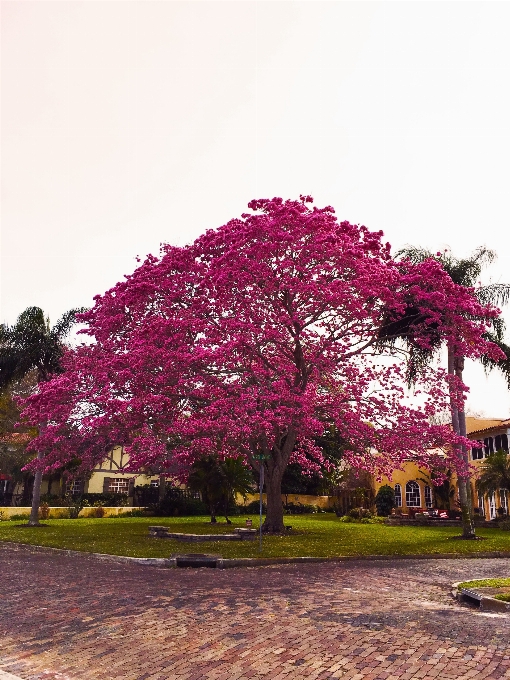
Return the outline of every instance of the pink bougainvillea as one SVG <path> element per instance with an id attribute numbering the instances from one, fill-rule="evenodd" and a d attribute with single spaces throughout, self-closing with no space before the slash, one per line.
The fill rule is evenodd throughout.
<path id="1" fill-rule="evenodd" d="M 409 330 L 416 345 L 426 348 L 443 341 L 455 342 L 466 357 L 488 353 L 497 358 L 498 350 L 483 338 L 487 320 L 499 312 L 481 306 L 470 291 L 456 285 L 434 259 L 417 265 L 392 261 L 389 244 L 382 243 L 382 233 L 337 220 L 332 207 L 314 208 L 309 196 L 296 201 L 254 200 L 248 205 L 252 212 L 204 234 L 188 247 L 163 246 L 160 258 L 149 256 L 134 273 L 95 300 L 94 308 L 81 317 L 93 342 L 68 353 L 64 361 L 66 372 L 40 387 L 40 391 L 26 402 L 24 415 L 30 422 L 48 424 L 33 446 L 45 452 L 45 468 L 56 468 L 76 456 L 89 469 L 102 460 L 114 443 L 127 447 L 132 470 L 164 470 L 184 477 L 192 461 L 204 452 L 233 457 L 242 453 L 255 469 L 260 465 L 258 457 L 263 453 L 268 504 L 267 529 L 282 530 L 281 479 L 288 462 L 293 460 L 312 468 L 323 459 L 314 439 L 333 424 L 346 446 L 344 457 L 349 464 L 378 474 L 387 473 L 410 457 L 430 466 L 430 450 L 441 447 L 455 458 L 455 436 L 447 426 L 430 425 L 430 416 L 448 406 L 449 386 L 444 372 L 430 367 L 419 375 L 420 407 L 410 405 L 405 394 L 406 357 L 381 330 L 388 320 L 412 308 L 414 316 Z M 463 385 L 456 385 L 459 401 L 463 399 Z"/>

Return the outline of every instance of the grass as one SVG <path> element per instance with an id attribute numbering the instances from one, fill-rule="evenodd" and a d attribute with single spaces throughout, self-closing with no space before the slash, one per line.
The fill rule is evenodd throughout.
<path id="1" fill-rule="evenodd" d="M 486 587 L 510 587 L 510 578 L 493 578 L 491 579 L 481 579 L 468 581 L 459 583 L 458 587 L 461 588 Z"/>
<path id="2" fill-rule="evenodd" d="M 485 541 L 452 541 L 448 539 L 459 534 L 459 527 L 425 527 L 387 526 L 383 524 L 342 523 L 335 515 L 329 514 L 286 516 L 285 521 L 293 527 L 291 534 L 284 536 L 263 536 L 263 553 L 259 553 L 258 541 L 187 543 L 166 539 L 148 538 L 148 525 L 168 525 L 174 532 L 193 533 L 212 533 L 229 532 L 234 526 L 245 526 L 245 517 L 234 519 L 232 528 L 222 523 L 212 526 L 205 517 L 161 518 L 157 517 L 103 518 L 88 518 L 72 520 L 46 520 L 44 528 L 27 528 L 14 521 L 0 521 L 0 541 L 5 541 L 90 552 L 137 557 L 168 557 L 171 553 L 188 552 L 207 552 L 220 554 L 226 558 L 242 557 L 347 556 L 456 553 L 461 554 L 491 551 L 510 551 L 510 533 L 497 529 L 479 529 L 478 534 L 484 537 Z"/>

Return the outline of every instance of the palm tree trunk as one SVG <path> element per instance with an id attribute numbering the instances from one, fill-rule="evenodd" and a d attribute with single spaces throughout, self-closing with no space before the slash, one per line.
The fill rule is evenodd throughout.
<path id="1" fill-rule="evenodd" d="M 32 500 L 32 504 L 30 517 L 28 522 L 28 526 L 41 526 L 39 520 L 39 515 L 38 517 L 39 510 L 41 490 L 43 471 L 38 469 L 35 474 L 33 489 Z M 39 451 L 37 458 L 39 460 L 43 459 L 43 454 Z"/>
<path id="2" fill-rule="evenodd" d="M 462 537 L 465 539 L 473 539 L 476 537 L 472 515 L 471 502 L 471 486 L 469 477 L 458 477 L 459 499 L 462 517 Z M 464 409 L 459 410 L 451 392 L 451 400 L 452 426 L 455 434 L 466 437 L 466 422 Z M 464 358 L 460 356 L 456 356 L 452 347 L 448 346 L 448 374 L 462 380 L 464 365 Z M 468 455 L 466 447 L 462 446 L 461 452 L 466 468 L 468 464 Z"/>

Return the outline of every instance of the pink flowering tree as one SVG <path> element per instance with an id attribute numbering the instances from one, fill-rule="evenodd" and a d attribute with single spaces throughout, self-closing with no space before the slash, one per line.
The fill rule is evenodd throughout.
<path id="1" fill-rule="evenodd" d="M 430 451 L 442 447 L 452 458 L 452 464 L 461 468 L 464 462 L 457 455 L 459 439 L 448 427 L 429 424 L 430 416 L 446 407 L 449 397 L 448 377 L 440 369 L 424 368 L 416 382 L 421 405 L 413 405 L 407 400 L 405 384 L 406 357 L 383 328 L 411 307 L 414 315 L 408 330 L 417 346 L 428 347 L 432 331 L 443 339 L 462 344 L 464 356 L 497 355 L 497 349 L 483 338 L 487 321 L 498 311 L 480 305 L 470 292 L 454 284 L 437 262 L 394 263 L 380 233 L 336 219 L 332 207 L 314 208 L 310 196 L 297 201 L 255 200 L 249 204 L 252 212 L 206 233 L 187 247 L 164 246 L 160 257 L 149 256 L 132 275 L 95 300 L 95 306 L 82 317 L 92 341 L 64 357 L 66 372 L 45 385 L 26 403 L 25 418 L 48 425 L 32 446 L 45 453 L 43 464 L 48 470 L 78 456 L 87 470 L 102 460 L 114 444 L 126 446 L 132 470 L 162 469 L 185 480 L 192 462 L 205 453 L 224 458 L 242 456 L 257 472 L 264 465 L 267 496 L 266 531 L 283 532 L 281 481 L 288 462 L 299 462 L 305 471 L 317 469 L 324 459 L 314 440 L 333 425 L 347 446 L 343 457 L 349 465 L 378 474 L 387 474 L 410 458 L 426 466 L 437 463 Z M 455 385 L 462 400 L 463 384 Z"/>

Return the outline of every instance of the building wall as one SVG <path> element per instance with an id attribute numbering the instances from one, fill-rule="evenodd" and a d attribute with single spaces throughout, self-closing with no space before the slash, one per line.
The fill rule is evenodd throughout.
<path id="1" fill-rule="evenodd" d="M 434 488 L 430 480 L 430 473 L 425 469 L 420 467 L 413 462 L 407 462 L 402 470 L 395 470 L 390 478 L 384 477 L 379 481 L 375 480 L 374 483 L 376 495 L 381 486 L 388 485 L 395 489 L 396 484 L 400 485 L 401 493 L 401 505 L 397 507 L 404 513 L 408 513 L 410 506 L 413 510 L 419 508 L 425 509 L 428 505 L 426 501 L 426 494 L 425 487 L 429 486 L 432 496 L 432 505 L 429 507 L 437 507 L 436 500 L 434 496 Z M 414 482 L 417 486 L 417 494 L 413 496 L 416 500 L 419 493 L 419 505 L 408 506 L 406 494 L 406 485 L 410 482 Z"/>

